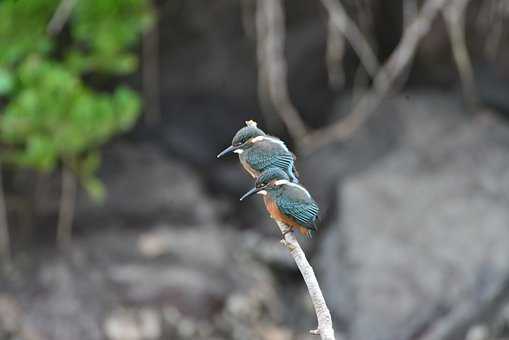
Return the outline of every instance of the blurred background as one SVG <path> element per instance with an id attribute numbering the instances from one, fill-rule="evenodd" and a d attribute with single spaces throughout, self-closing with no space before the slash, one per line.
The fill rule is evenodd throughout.
<path id="1" fill-rule="evenodd" d="M 302 340 L 316 338 L 307 333 L 317 322 L 303 281 L 286 249 L 279 244 L 280 234 L 258 198 L 239 203 L 238 198 L 254 184 L 241 169 L 237 158 L 215 159 L 246 120 L 254 119 L 264 131 L 284 139 L 296 154 L 302 181 L 321 206 L 321 228 L 312 240 L 301 239 L 332 313 L 338 340 L 460 340 L 508 339 L 509 335 L 509 4 L 507 0 L 319 0 L 214 0 L 0 0 L 0 24 L 0 338 L 4 340 L 116 340 L 183 339 Z"/>

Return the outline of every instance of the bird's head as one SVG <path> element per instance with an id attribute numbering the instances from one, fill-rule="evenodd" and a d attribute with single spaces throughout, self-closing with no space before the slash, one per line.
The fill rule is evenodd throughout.
<path id="1" fill-rule="evenodd" d="M 254 144 L 253 140 L 257 137 L 262 136 L 266 136 L 265 132 L 258 128 L 256 122 L 252 121 L 246 121 L 246 126 L 242 128 L 237 132 L 233 138 L 231 145 L 217 155 L 217 159 L 231 152 L 240 153 Z"/>
<path id="2" fill-rule="evenodd" d="M 260 194 L 265 195 L 268 191 L 276 189 L 285 183 L 288 183 L 289 179 L 288 175 L 282 170 L 278 168 L 269 168 L 262 172 L 258 177 L 255 183 L 255 187 L 250 190 L 246 193 L 240 198 L 241 201 L 257 193 Z"/>

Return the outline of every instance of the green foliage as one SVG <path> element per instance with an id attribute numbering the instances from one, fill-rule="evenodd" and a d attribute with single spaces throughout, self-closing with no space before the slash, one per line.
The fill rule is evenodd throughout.
<path id="1" fill-rule="evenodd" d="M 108 93 L 101 93 L 90 87 L 83 79 L 84 74 L 89 79 L 96 74 L 107 75 L 127 74 L 136 70 L 137 59 L 130 49 L 137 41 L 141 32 L 152 22 L 148 7 L 148 0 L 98 0 L 76 1 L 62 35 L 71 36 L 60 40 L 47 34 L 47 26 L 60 3 L 56 0 L 2 0 L 0 4 L 0 99 L 7 104 L 0 108 L 0 140 L 4 147 L 0 160 L 17 166 L 33 168 L 42 171 L 51 171 L 62 163 L 73 170 L 92 197 L 100 200 L 104 195 L 104 188 L 94 175 L 100 163 L 99 148 L 115 134 L 130 129 L 139 115 L 140 103 L 137 93 L 121 86 Z"/>

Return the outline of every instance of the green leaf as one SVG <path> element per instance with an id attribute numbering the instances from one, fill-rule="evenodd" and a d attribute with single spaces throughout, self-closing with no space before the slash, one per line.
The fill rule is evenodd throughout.
<path id="1" fill-rule="evenodd" d="M 0 67 L 0 95 L 6 95 L 10 93 L 13 87 L 14 83 L 14 81 L 11 73 L 5 68 Z"/>
<path id="2" fill-rule="evenodd" d="M 98 152 L 90 152 L 80 163 L 80 175 L 84 177 L 89 177 L 93 175 L 98 169 L 100 165 L 100 157 Z"/>
<path id="3" fill-rule="evenodd" d="M 89 195 L 92 199 L 94 201 L 97 203 L 103 203 L 105 199 L 106 195 L 105 193 L 105 189 L 101 181 L 95 177 L 86 177 L 82 182 L 82 184 Z"/>

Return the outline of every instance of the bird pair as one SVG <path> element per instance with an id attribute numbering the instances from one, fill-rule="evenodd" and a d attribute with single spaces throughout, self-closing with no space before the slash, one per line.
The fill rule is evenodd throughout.
<path id="1" fill-rule="evenodd" d="M 230 146 L 216 156 L 219 158 L 231 152 L 237 153 L 241 164 L 248 174 L 256 179 L 255 186 L 241 197 L 241 201 L 255 194 L 263 195 L 266 208 L 272 218 L 285 224 L 290 228 L 285 233 L 297 228 L 302 235 L 310 237 L 312 232 L 317 230 L 319 207 L 309 193 L 299 182 L 298 174 L 295 167 L 295 156 L 280 139 L 268 135 L 260 129 L 254 121 L 247 121 L 245 127 L 241 128 L 235 135 Z"/>

